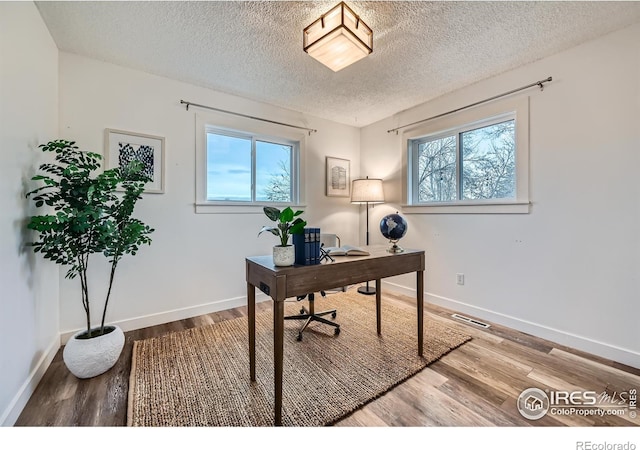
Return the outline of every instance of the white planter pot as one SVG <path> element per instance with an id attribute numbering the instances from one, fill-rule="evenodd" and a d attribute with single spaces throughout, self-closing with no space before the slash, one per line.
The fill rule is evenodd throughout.
<path id="1" fill-rule="evenodd" d="M 124 345 L 125 339 L 123 331 L 117 326 L 105 326 L 105 328 L 110 328 L 114 330 L 109 333 L 89 339 L 78 339 L 86 330 L 76 333 L 66 344 L 63 351 L 63 359 L 68 369 L 78 378 L 92 378 L 105 372 L 115 365 L 119 357 Z"/>
<path id="2" fill-rule="evenodd" d="M 289 245 L 287 246 L 273 246 L 273 260 L 275 266 L 292 266 L 295 261 L 295 245 Z"/>

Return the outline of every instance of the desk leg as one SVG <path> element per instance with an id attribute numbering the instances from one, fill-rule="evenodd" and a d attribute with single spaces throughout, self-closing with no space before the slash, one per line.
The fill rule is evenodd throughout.
<path id="1" fill-rule="evenodd" d="M 250 368 L 250 381 L 256 381 L 255 371 L 256 367 L 255 358 L 255 287 L 251 284 L 247 282 L 247 295 L 248 317 L 249 352 Z"/>
<path id="2" fill-rule="evenodd" d="M 424 304 L 424 271 L 417 271 L 417 292 L 416 296 L 417 304 L 417 321 L 418 347 L 418 355 L 421 356 L 423 355 L 423 326 Z"/>
<path id="3" fill-rule="evenodd" d="M 377 334 L 380 335 L 381 333 L 381 282 L 380 278 L 375 280 L 376 298 L 376 310 L 377 330 Z"/>
<path id="4" fill-rule="evenodd" d="M 284 323 L 284 301 L 273 300 L 273 307 L 274 333 L 274 388 L 275 398 L 274 421 L 276 426 L 280 426 L 282 421 L 282 394 L 283 372 L 283 345 Z"/>

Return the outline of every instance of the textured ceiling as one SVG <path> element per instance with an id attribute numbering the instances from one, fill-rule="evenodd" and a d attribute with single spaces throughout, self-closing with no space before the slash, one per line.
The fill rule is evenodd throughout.
<path id="1" fill-rule="evenodd" d="M 370 56 L 335 74 L 302 51 L 302 29 L 339 2 L 335 1 L 216 1 L 114 2 L 56 1 L 35 2 L 60 50 L 90 57 L 356 126 L 366 125 L 464 86 L 555 53 L 585 41 L 640 21 L 640 1 L 514 2 L 385 1 L 369 2 L 353 1 L 348 3 L 374 31 L 374 51 Z"/>

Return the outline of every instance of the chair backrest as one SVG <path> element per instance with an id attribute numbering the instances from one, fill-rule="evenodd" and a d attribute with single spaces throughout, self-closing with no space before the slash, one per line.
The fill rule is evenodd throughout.
<path id="1" fill-rule="evenodd" d="M 339 247 L 341 246 L 340 241 L 340 237 L 335 234 L 327 234 L 321 233 L 320 238 L 320 242 L 326 247 Z"/>

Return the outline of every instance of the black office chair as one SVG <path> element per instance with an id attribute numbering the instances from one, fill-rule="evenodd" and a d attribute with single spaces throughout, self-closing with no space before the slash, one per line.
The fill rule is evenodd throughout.
<path id="1" fill-rule="evenodd" d="M 297 339 L 298 341 L 302 341 L 302 334 L 311 322 L 317 321 L 334 327 L 334 334 L 337 335 L 340 333 L 340 325 L 323 317 L 330 314 L 334 320 L 337 314 L 337 309 L 324 311 L 316 313 L 314 305 L 315 293 L 309 293 L 309 294 L 296 297 L 297 302 L 308 298 L 309 307 L 308 309 L 302 306 L 300 310 L 300 314 L 291 316 L 285 316 L 284 320 L 305 320 L 305 322 L 299 331 Z M 339 238 L 335 235 L 329 235 L 323 234 L 321 237 L 321 243 L 323 247 L 326 243 L 329 246 L 336 246 L 336 240 L 339 247 Z M 321 249 L 322 256 L 321 261 L 325 259 L 333 259 Z M 326 297 L 326 291 L 320 291 L 321 297 Z"/>
<path id="2" fill-rule="evenodd" d="M 324 311 L 316 313 L 314 307 L 315 293 L 309 293 L 309 294 L 297 297 L 297 302 L 308 298 L 309 307 L 308 309 L 302 306 L 300 310 L 300 314 L 291 316 L 285 316 L 284 320 L 305 320 L 305 322 L 298 332 L 297 340 L 301 341 L 303 336 L 302 334 L 311 322 L 317 321 L 334 327 L 334 334 L 337 335 L 340 333 L 340 325 L 323 317 L 330 314 L 333 319 L 338 314 L 336 309 Z M 327 295 L 324 291 L 319 291 L 323 298 Z"/>

